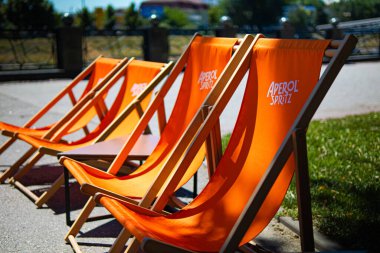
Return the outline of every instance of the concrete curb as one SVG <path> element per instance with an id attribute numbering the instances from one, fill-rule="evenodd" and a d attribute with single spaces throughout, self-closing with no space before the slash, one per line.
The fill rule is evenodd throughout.
<path id="1" fill-rule="evenodd" d="M 326 236 L 322 234 L 314 229 L 314 233 L 315 247 L 320 251 L 339 251 L 343 250 L 343 247 Z M 281 224 L 288 228 L 295 233 L 300 236 L 300 232 L 298 220 L 294 220 L 293 218 L 289 217 L 279 217 L 278 219 Z"/>

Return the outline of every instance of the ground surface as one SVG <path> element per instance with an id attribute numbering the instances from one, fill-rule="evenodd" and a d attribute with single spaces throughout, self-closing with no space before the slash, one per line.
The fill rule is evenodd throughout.
<path id="1" fill-rule="evenodd" d="M 33 203 L 17 190 L 7 184 L 0 185 L 0 252 L 72 252 L 71 247 L 64 242 L 63 238 L 69 228 L 65 225 L 63 188 L 43 209 L 36 209 Z M 358 114 L 373 111 L 380 111 L 380 97 L 379 78 L 380 62 L 373 62 L 369 63 L 358 63 L 345 65 L 339 76 L 316 114 L 316 118 L 341 117 L 350 114 Z M 0 120 L 16 124 L 22 124 L 63 87 L 67 84 L 67 80 L 54 80 L 50 81 L 30 82 L 16 82 L 0 83 Z M 110 219 L 86 224 L 78 237 L 78 241 L 84 252 L 106 252 L 112 244 L 121 228 L 117 221 Z M 275 251 L 300 251 L 298 237 L 274 220 L 256 240 L 258 244 Z M 24 182 L 37 192 L 45 187 L 45 183 L 53 181 L 55 176 L 60 173 L 61 169 L 54 157 L 49 157 L 41 162 L 34 170 L 33 175 L 28 175 Z M 226 133 L 232 130 L 243 89 L 243 84 L 237 91 L 222 116 L 222 132 Z M 4 170 L 18 158 L 28 147 L 22 143 L 17 143 L 0 156 L 0 171 Z M 78 187 L 74 185 L 73 200 L 74 211 L 71 217 L 75 217 L 87 198 L 80 196 Z M 63 114 L 68 103 L 62 103 L 51 115 L 46 121 L 50 121 Z M 168 112 L 173 106 L 176 90 L 175 88 L 166 102 Z M 199 177 L 201 188 L 207 181 L 206 170 L 202 170 Z M 107 213 L 100 207 L 96 209 L 96 213 Z M 190 191 L 192 187 L 190 182 L 185 188 Z M 0 136 L 0 143 L 4 142 L 7 138 Z M 157 133 L 157 125 L 153 124 L 153 131 Z"/>

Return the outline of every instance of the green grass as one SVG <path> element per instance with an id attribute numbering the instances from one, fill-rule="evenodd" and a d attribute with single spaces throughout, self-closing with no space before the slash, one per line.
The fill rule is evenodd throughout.
<path id="1" fill-rule="evenodd" d="M 371 113 L 366 115 L 352 116 L 341 119 L 336 119 L 311 122 L 307 136 L 311 186 L 313 217 L 314 226 L 321 232 L 341 244 L 347 249 L 364 249 L 374 252 L 380 252 L 378 240 L 380 232 L 380 113 Z M 279 215 L 288 215 L 297 218 L 297 207 L 295 186 L 293 181 L 283 203 L 284 211 Z M 229 136 L 223 139 L 226 144 Z"/>

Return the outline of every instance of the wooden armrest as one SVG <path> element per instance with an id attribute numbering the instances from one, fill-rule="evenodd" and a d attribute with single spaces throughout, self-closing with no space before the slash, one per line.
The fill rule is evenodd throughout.
<path id="1" fill-rule="evenodd" d="M 144 207 L 139 206 L 136 204 L 130 202 L 135 200 L 129 198 L 118 195 L 110 195 L 99 192 L 97 194 L 96 192 L 94 199 L 96 203 L 101 204 L 99 200 L 103 197 L 107 197 L 116 200 L 120 202 L 128 208 L 141 214 L 152 216 L 159 216 L 163 215 L 159 213 Z"/>
<path id="2" fill-rule="evenodd" d="M 99 187 L 93 185 L 91 184 L 85 183 L 81 185 L 80 189 L 84 194 L 88 194 L 89 195 L 94 196 L 98 193 L 103 193 L 101 194 L 107 195 L 116 199 L 131 203 L 135 205 L 139 204 L 140 203 L 136 200 L 126 197 Z"/>

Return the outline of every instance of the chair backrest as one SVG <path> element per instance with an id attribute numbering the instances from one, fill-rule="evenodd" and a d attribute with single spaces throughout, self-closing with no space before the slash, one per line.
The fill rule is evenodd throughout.
<path id="1" fill-rule="evenodd" d="M 102 84 L 106 82 L 111 76 L 110 72 L 117 69 L 117 65 L 122 66 L 125 60 L 121 60 L 108 58 L 104 58 L 100 56 L 96 59 L 74 79 L 50 101 L 33 116 L 29 121 L 24 124 L 23 128 L 30 128 L 37 122 L 53 107 L 65 96 L 68 95 L 74 107 L 91 91 L 101 87 Z M 59 129 L 64 123 L 64 119 L 43 127 L 35 127 L 29 131 L 22 131 L 30 135 L 43 137 L 51 128 Z M 82 81 L 87 77 L 89 79 L 85 87 L 79 96 L 75 97 L 73 89 Z M 88 122 L 86 119 L 72 126 L 70 132 L 74 132 L 84 127 Z M 73 107 L 67 114 L 70 114 L 74 109 Z M 105 78 L 104 82 L 101 82 Z"/>
<path id="2" fill-rule="evenodd" d="M 112 82 L 116 83 L 119 79 L 124 78 L 123 82 L 120 86 L 116 96 L 111 106 L 100 122 L 97 127 L 92 130 L 88 135 L 71 143 L 74 145 L 88 142 L 93 140 L 101 134 L 119 115 L 123 113 L 125 109 L 131 107 L 130 112 L 119 122 L 113 127 L 112 131 L 103 138 L 103 140 L 115 138 L 124 135 L 128 134 L 132 131 L 139 121 L 141 116 L 138 110 L 144 111 L 148 107 L 154 88 L 159 82 L 151 83 L 159 73 L 164 74 L 163 70 L 165 66 L 165 63 L 160 63 L 136 60 L 133 60 L 122 70 L 124 75 L 118 74 L 119 78 L 113 79 Z M 149 86 L 149 91 L 142 97 L 138 96 Z M 102 95 L 96 99 L 103 100 Z"/>
<path id="3" fill-rule="evenodd" d="M 229 231 L 239 216 L 252 193 L 262 177 L 307 99 L 318 81 L 323 57 L 329 41 L 289 40 L 268 39 L 262 38 L 256 44 L 253 50 L 248 80 L 239 115 L 227 148 L 216 170 L 215 175 L 202 193 L 198 200 L 188 206 L 188 210 L 202 206 L 207 206 L 207 214 L 219 209 L 219 216 L 214 216 L 217 228 L 221 225 Z M 294 161 L 292 156 L 284 167 L 280 177 L 263 204 L 257 217 L 243 239 L 243 244 L 249 241 L 262 231 L 274 216 L 282 202 L 294 172 Z"/>
<path id="4" fill-rule="evenodd" d="M 357 39 L 353 35 L 348 35 L 341 41 L 331 41 L 330 46 L 333 48 L 326 50 L 325 55 L 331 59 L 318 82 L 314 86 L 313 90 L 309 91 L 309 94 L 297 114 L 292 117 L 296 118 L 283 138 L 281 143 L 269 162 L 264 169 L 261 176 L 257 182 L 243 209 L 231 230 L 220 252 L 230 252 L 235 249 L 251 236 L 260 230 L 259 225 L 254 226 L 254 224 L 266 219 L 264 211 L 270 204 L 272 198 L 274 202 L 274 206 L 279 206 L 283 199 L 287 188 L 290 182 L 295 166 L 292 152 L 297 151 L 302 153 L 298 153 L 297 163 L 301 162 L 301 159 L 305 159 L 307 165 L 307 154 L 306 150 L 297 150 L 296 146 L 300 144 L 297 133 L 301 130 L 302 135 L 306 133 L 308 125 L 320 104 L 349 56 L 357 43 Z M 306 149 L 306 136 L 300 136 L 305 141 L 303 149 Z M 285 190 L 283 185 L 287 185 Z"/>
<path id="5" fill-rule="evenodd" d="M 127 177 L 132 178 L 136 178 L 145 173 L 144 179 L 145 183 L 154 180 L 158 172 L 157 169 L 150 173 L 154 168 L 158 168 L 163 165 L 175 145 L 196 113 L 200 108 L 204 100 L 209 93 L 219 76 L 227 65 L 232 55 L 234 45 L 238 42 L 238 38 L 223 38 L 205 37 L 197 35 L 194 38 L 184 56 L 180 58 L 168 78 L 168 82 L 173 81 L 177 76 L 184 66 L 180 66 L 185 62 L 185 69 L 182 81 L 173 110 L 163 131 L 160 139 L 155 149 L 143 165 Z M 202 163 L 205 153 L 204 149 L 202 148 L 190 167 L 187 175 L 183 181 L 188 181 Z M 116 158 L 114 164 L 110 167 L 109 172 L 113 174 L 117 173 L 119 167 L 115 165 L 125 158 L 121 156 Z M 132 191 L 130 196 L 141 196 L 141 192 L 136 192 L 136 195 Z M 156 97 L 163 99 L 160 93 Z M 159 92 L 163 91 L 165 87 Z M 121 152 L 123 154 L 124 148 Z"/>
<path id="6" fill-rule="evenodd" d="M 98 125 L 90 132 L 85 136 L 70 143 L 73 145 L 87 144 L 107 139 L 129 134 L 139 121 L 142 113 L 148 106 L 153 90 L 170 70 L 172 63 L 168 64 L 136 60 L 132 58 L 99 90 L 94 94 L 93 98 L 84 105 L 62 128 L 57 131 L 51 139 L 53 141 L 58 141 L 69 133 L 72 125 L 74 125 L 84 117 L 87 117 L 90 111 L 94 111 L 102 105 L 104 106 L 103 115 Z M 110 89 L 116 85 L 120 79 L 122 82 L 117 91 L 117 93 L 109 109 L 105 106 L 105 99 Z M 112 121 L 117 120 L 117 122 Z"/>
<path id="7" fill-rule="evenodd" d="M 82 93 L 79 97 L 78 101 L 87 95 L 88 92 L 93 91 L 96 86 L 101 82 L 120 61 L 120 60 L 116 59 L 102 57 L 97 59 L 88 78 L 88 81 Z M 83 117 L 72 126 L 69 132 L 74 132 L 82 128 L 88 124 L 98 112 L 94 109 L 92 109 Z"/>
<path id="8" fill-rule="evenodd" d="M 228 146 L 220 161 L 214 174 L 207 185 L 194 201 L 173 215 L 168 216 L 169 228 L 171 222 L 176 223 L 187 224 L 182 228 L 177 226 L 173 233 L 166 231 L 165 238 L 161 237 L 156 238 L 172 244 L 196 251 L 216 252 L 222 248 L 222 252 L 232 252 L 256 236 L 266 227 L 277 211 L 281 204 L 293 175 L 295 165 L 292 150 L 279 156 L 279 152 L 284 149 L 284 142 L 288 142 L 297 127 L 306 127 L 317 107 L 353 48 L 352 42 L 332 60 L 326 71 L 331 73 L 324 74 L 319 82 L 322 59 L 330 41 L 260 39 L 253 48 L 248 81 L 237 121 Z M 278 160 L 282 162 L 276 169 L 276 175 L 265 193 L 258 193 L 258 188 L 264 185 L 263 181 L 272 170 L 272 166 Z M 171 179 L 178 178 L 183 162 L 192 158 L 200 146 L 202 139 L 190 147 Z M 253 199 L 252 194 L 259 203 L 253 217 L 246 211 L 251 209 Z M 204 136 L 203 132 L 211 131 L 209 127 L 213 122 L 209 121 L 203 128 L 199 130 L 197 136 Z M 193 228 L 193 235 L 188 238 L 182 236 L 189 232 L 189 227 Z M 209 116 L 220 115 L 220 111 L 212 110 Z M 301 120 L 302 124 L 298 124 L 305 113 L 308 120 Z M 194 233 L 199 235 L 198 242 L 194 241 Z M 179 183 L 175 181 L 165 187 Z M 319 101 L 311 102 L 316 96 Z M 138 221 L 144 226 L 144 220 Z M 200 243 L 203 237 L 206 243 Z M 241 217 L 242 213 L 247 216 Z"/>

